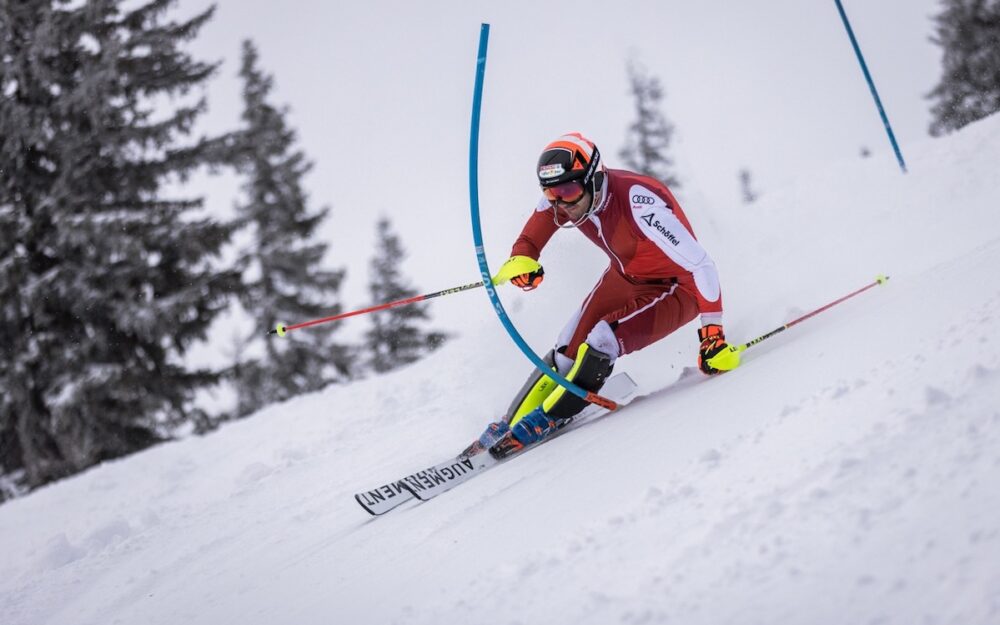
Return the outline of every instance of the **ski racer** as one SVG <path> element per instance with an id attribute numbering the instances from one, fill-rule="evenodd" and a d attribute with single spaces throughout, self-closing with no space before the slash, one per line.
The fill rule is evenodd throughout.
<path id="1" fill-rule="evenodd" d="M 511 254 L 493 278 L 494 285 L 508 282 L 526 291 L 537 288 L 545 275 L 539 259 L 544 246 L 558 229 L 574 227 L 604 251 L 611 261 L 588 296 L 571 316 L 544 362 L 584 390 L 598 392 L 619 357 L 657 342 L 700 315 L 698 365 L 703 373 L 711 375 L 739 366 L 739 353 L 728 351 L 722 324 L 722 303 L 720 281 L 715 264 L 696 238 L 685 214 L 667 186 L 654 178 L 623 170 L 606 169 L 596 144 L 576 132 L 561 136 L 543 148 L 536 171 L 543 196 L 514 243 Z M 503 419 L 490 425 L 476 444 L 501 458 L 542 439 L 588 404 L 536 369 L 515 397 Z M 722 354 L 711 366 L 708 359 Z"/>

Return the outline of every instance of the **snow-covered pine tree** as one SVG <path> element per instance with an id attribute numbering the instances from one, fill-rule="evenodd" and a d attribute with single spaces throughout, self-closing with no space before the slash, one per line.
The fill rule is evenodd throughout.
<path id="1" fill-rule="evenodd" d="M 191 406 L 196 389 L 217 380 L 216 372 L 186 368 L 182 358 L 190 344 L 203 338 L 212 319 L 227 306 L 230 292 L 239 288 L 238 271 L 220 269 L 213 261 L 234 230 L 200 213 L 202 199 L 177 197 L 163 188 L 203 165 L 222 161 L 227 155 L 227 137 L 186 139 L 205 104 L 188 94 L 212 74 L 216 66 L 195 60 L 181 48 L 212 17 L 211 9 L 183 22 L 168 19 L 168 0 L 140 3 L 105 0 L 74 3 L 33 0 L 0 3 L 0 253 L 0 458 L 3 472 L 16 475 L 23 487 L 32 488 L 100 462 L 142 449 L 170 435 L 174 426 L 205 416 Z"/>
<path id="2" fill-rule="evenodd" d="M 316 229 L 329 213 L 329 208 L 311 209 L 301 181 L 313 166 L 296 146 L 296 133 L 285 123 L 286 110 L 275 107 L 268 101 L 274 81 L 258 67 L 258 52 L 252 41 L 244 41 L 242 50 L 243 114 L 242 155 L 237 168 L 247 176 L 244 201 L 237 207 L 241 220 L 252 229 L 251 242 L 241 255 L 241 264 L 245 269 L 243 305 L 263 327 L 272 328 L 279 322 L 290 323 L 339 313 L 337 298 L 345 271 L 324 268 L 327 245 L 314 240 Z M 336 324 L 326 324 L 288 334 L 285 338 L 267 337 L 258 329 L 248 341 L 263 341 L 258 357 L 237 364 L 234 372 L 238 395 L 237 415 L 244 416 L 268 404 L 322 388 L 328 384 L 351 376 L 352 349 L 333 341 Z"/>
<path id="3" fill-rule="evenodd" d="M 384 372 L 420 359 L 423 355 L 441 346 L 447 337 L 445 333 L 421 330 L 417 323 L 429 319 L 427 304 L 416 303 L 388 309 L 370 314 L 372 328 L 365 334 L 365 347 L 368 365 L 377 372 Z M 397 235 L 393 233 L 388 218 L 384 217 L 377 222 L 376 254 L 371 261 L 371 274 L 369 288 L 373 303 L 377 304 L 404 299 L 417 295 L 417 291 L 406 285 L 398 270 L 405 256 L 404 251 Z"/>
<path id="4" fill-rule="evenodd" d="M 936 36 L 931 39 L 942 47 L 943 74 L 939 83 L 927 97 L 935 102 L 931 108 L 932 118 L 930 133 L 936 136 L 951 132 L 1000 110 L 1000 0 L 943 0 L 943 10 L 936 18 Z"/>
<path id="5" fill-rule="evenodd" d="M 627 68 L 631 93 L 634 98 L 636 119 L 629 127 L 624 148 L 618 153 L 627 169 L 656 178 L 672 188 L 680 188 L 680 182 L 672 171 L 673 161 L 667 154 L 674 128 L 667 120 L 660 108 L 664 93 L 659 79 L 651 75 L 636 61 L 629 61 Z"/>

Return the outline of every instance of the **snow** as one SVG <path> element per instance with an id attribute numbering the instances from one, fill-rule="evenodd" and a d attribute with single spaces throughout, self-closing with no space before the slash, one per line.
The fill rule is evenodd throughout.
<path id="1" fill-rule="evenodd" d="M 946 138 L 908 145 L 909 175 L 899 175 L 890 152 L 799 174 L 793 186 L 771 191 L 752 206 L 714 207 L 691 190 L 683 201 L 696 231 L 721 270 L 729 338 L 746 341 L 889 273 L 892 280 L 748 350 L 738 371 L 670 387 L 696 358 L 693 326 L 619 363 L 650 395 L 425 503 L 409 503 L 381 518 L 369 517 L 351 495 L 441 460 L 460 449 L 505 407 L 529 369 L 477 290 L 434 301 L 435 310 L 460 309 L 459 336 L 426 359 L 404 369 L 289 401 L 206 436 L 174 442 L 99 467 L 0 506 L 0 612 L 6 625 L 358 623 L 851 623 L 1000 623 L 1000 359 L 996 345 L 1000 320 L 999 115 Z M 604 264 L 598 252 L 577 233 L 563 232 L 545 253 L 546 282 L 532 294 L 501 290 L 513 320 L 537 351 L 544 351 Z M 491 263 L 501 260 L 523 214 L 505 214 L 485 202 Z"/>

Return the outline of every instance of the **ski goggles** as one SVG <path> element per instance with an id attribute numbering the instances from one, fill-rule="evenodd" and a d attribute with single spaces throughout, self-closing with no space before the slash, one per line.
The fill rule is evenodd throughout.
<path id="1" fill-rule="evenodd" d="M 574 204 L 582 198 L 585 192 L 584 187 L 581 182 L 574 180 L 550 187 L 543 188 L 543 196 L 554 206 L 557 202 L 565 204 Z"/>

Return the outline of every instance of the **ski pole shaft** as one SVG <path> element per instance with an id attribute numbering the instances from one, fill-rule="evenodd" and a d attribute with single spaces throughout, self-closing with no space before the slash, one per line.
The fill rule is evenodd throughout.
<path id="1" fill-rule="evenodd" d="M 483 286 L 484 282 L 480 281 L 452 288 L 377 305 L 332 316 L 307 321 L 292 325 L 277 324 L 276 328 L 269 330 L 268 335 L 277 335 L 283 337 L 290 331 L 317 325 L 359 315 L 378 311 L 394 307 L 410 304 Z"/>
<path id="2" fill-rule="evenodd" d="M 875 281 L 855 291 L 779 327 L 744 344 L 730 348 L 735 351 L 742 352 L 759 343 L 775 335 L 840 303 L 874 287 L 883 284 L 890 278 L 884 275 L 880 275 L 876 277 Z"/>

